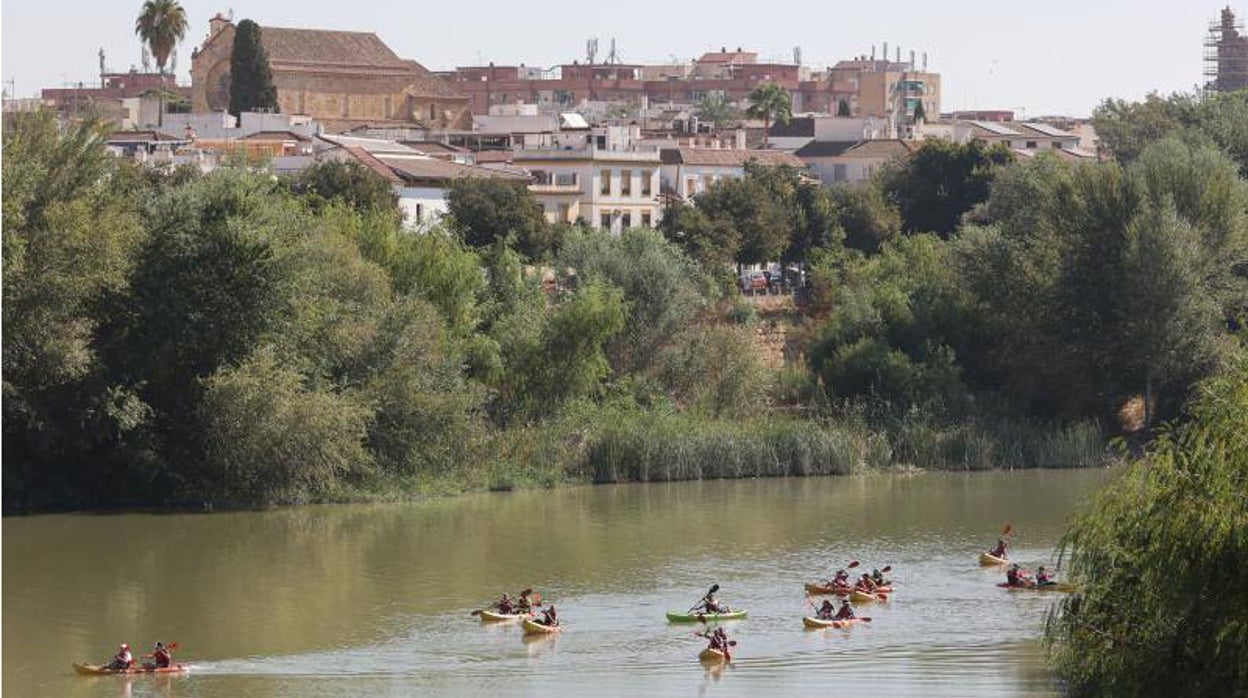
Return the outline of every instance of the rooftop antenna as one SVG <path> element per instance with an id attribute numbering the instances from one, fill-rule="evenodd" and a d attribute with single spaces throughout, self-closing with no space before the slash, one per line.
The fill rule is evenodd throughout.
<path id="1" fill-rule="evenodd" d="M 175 49 L 171 54 L 171 65 L 170 70 L 171 74 L 176 74 L 177 68 L 177 63 L 178 55 Z"/>
<path id="2" fill-rule="evenodd" d="M 916 65 L 915 60 L 915 51 L 911 50 L 909 53 L 909 69 L 914 70 Z"/>
<path id="3" fill-rule="evenodd" d="M 794 64 L 799 66 L 802 65 L 802 52 L 800 46 L 795 46 L 793 49 L 793 58 Z"/>
<path id="4" fill-rule="evenodd" d="M 928 66 L 928 54 L 925 52 L 923 52 L 922 57 L 922 62 L 923 72 L 927 72 Z"/>
<path id="5" fill-rule="evenodd" d="M 233 9 L 232 7 L 227 10 L 229 11 L 228 12 L 227 17 L 228 21 L 232 22 L 234 19 L 235 14 Z"/>
<path id="6" fill-rule="evenodd" d="M 888 43 L 884 41 L 881 59 L 887 64 L 888 48 Z"/>
<path id="7" fill-rule="evenodd" d="M 875 62 L 876 58 L 876 49 L 875 45 L 872 45 L 871 50 L 871 61 Z"/>
<path id="8" fill-rule="evenodd" d="M 609 64 L 616 64 L 620 62 L 618 57 L 616 45 L 616 39 L 612 38 L 610 41 L 610 52 L 606 62 Z"/>
<path id="9" fill-rule="evenodd" d="M 586 50 L 587 62 L 592 65 L 595 61 L 598 50 L 598 39 L 596 37 L 586 40 Z"/>

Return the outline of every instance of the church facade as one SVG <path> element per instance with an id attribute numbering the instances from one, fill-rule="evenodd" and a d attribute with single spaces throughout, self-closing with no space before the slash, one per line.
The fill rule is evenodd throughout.
<path id="1" fill-rule="evenodd" d="M 281 113 L 312 116 L 333 131 L 360 125 L 397 125 L 460 129 L 472 128 L 468 99 L 448 83 L 414 61 L 400 58 L 373 33 L 266 27 L 261 27 L 261 41 L 267 53 Z M 192 56 L 192 108 L 197 112 L 228 110 L 230 62 L 235 30 L 234 23 L 219 14 L 210 21 L 209 35 Z"/>

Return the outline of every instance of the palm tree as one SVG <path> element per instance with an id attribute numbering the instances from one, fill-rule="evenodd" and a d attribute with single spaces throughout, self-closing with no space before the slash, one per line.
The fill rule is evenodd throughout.
<path id="1" fill-rule="evenodd" d="M 146 0 L 136 21 L 135 32 L 148 47 L 156 63 L 161 77 L 160 92 L 160 106 L 158 116 L 158 127 L 163 126 L 164 96 L 165 89 L 163 79 L 165 65 L 177 44 L 183 39 L 188 25 L 185 11 L 176 0 Z"/>
<path id="2" fill-rule="evenodd" d="M 765 83 L 753 91 L 749 96 L 750 106 L 746 113 L 753 118 L 760 118 L 764 120 L 764 147 L 768 146 L 770 125 L 773 120 L 783 124 L 788 124 L 792 115 L 792 104 L 790 94 L 782 87 L 774 83 Z"/>

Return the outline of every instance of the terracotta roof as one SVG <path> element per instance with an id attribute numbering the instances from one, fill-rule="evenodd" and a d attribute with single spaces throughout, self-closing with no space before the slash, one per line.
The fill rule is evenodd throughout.
<path id="1" fill-rule="evenodd" d="M 313 140 L 309 137 L 289 130 L 283 130 L 281 131 L 259 131 L 248 135 L 242 138 L 242 140 L 264 141 L 286 141 L 293 140 L 303 142 L 307 142 Z"/>
<path id="2" fill-rule="evenodd" d="M 484 150 L 476 152 L 475 160 L 478 164 L 487 163 L 509 163 L 513 161 L 513 152 L 509 150 Z"/>
<path id="3" fill-rule="evenodd" d="M 362 165 L 391 182 L 399 184 L 402 180 L 391 168 L 360 146 L 345 146 L 343 149 Z"/>
<path id="4" fill-rule="evenodd" d="M 756 161 L 761 164 L 769 166 L 785 165 L 801 169 L 807 166 L 791 152 L 771 150 L 715 149 L 701 148 L 680 147 L 664 149 L 660 152 L 663 164 L 680 164 L 739 167 L 750 161 Z"/>
<path id="5" fill-rule="evenodd" d="M 112 143 L 142 142 L 163 141 L 190 142 L 188 138 L 180 137 L 163 132 L 151 130 L 144 130 L 140 131 L 116 131 L 108 135 L 105 142 Z"/>
<path id="6" fill-rule="evenodd" d="M 375 158 L 404 181 L 439 181 L 466 178 L 488 178 L 507 179 L 526 183 L 530 178 L 522 174 L 461 164 L 435 158 L 391 157 L 383 155 Z"/>
<path id="7" fill-rule="evenodd" d="M 812 141 L 793 153 L 800 158 L 834 157 L 842 155 L 847 150 L 856 145 L 860 141 Z"/>
<path id="8" fill-rule="evenodd" d="M 472 152 L 467 149 L 449 145 L 434 141 L 424 141 L 402 140 L 401 143 L 421 152 L 429 155 L 458 154 Z"/>
<path id="9" fill-rule="evenodd" d="M 375 33 L 275 27 L 261 27 L 261 39 L 274 72 L 291 72 L 340 73 L 359 76 L 363 67 L 376 78 L 402 77 L 412 83 L 414 93 L 423 96 L 463 97 L 450 83 L 436 76 L 416 61 L 399 58 Z M 361 80 L 359 87 L 366 88 L 372 80 Z"/>
<path id="10" fill-rule="evenodd" d="M 863 141 L 844 152 L 842 157 L 863 158 L 883 158 L 904 157 L 913 153 L 918 147 L 911 142 L 901 140 L 888 139 L 884 140 L 871 140 Z"/>

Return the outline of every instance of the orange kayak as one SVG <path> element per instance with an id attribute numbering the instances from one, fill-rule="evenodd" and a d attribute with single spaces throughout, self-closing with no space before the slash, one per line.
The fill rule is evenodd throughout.
<path id="1" fill-rule="evenodd" d="M 994 556 L 988 552 L 981 552 L 979 555 L 979 563 L 983 566 L 992 566 L 1009 564 L 1007 558 Z"/>
<path id="2" fill-rule="evenodd" d="M 807 593 L 814 595 L 837 595 L 842 596 L 849 595 L 852 590 L 852 586 L 846 586 L 830 584 L 807 583 L 804 585 Z"/>
<path id="3" fill-rule="evenodd" d="M 73 668 L 78 674 L 95 676 L 110 675 L 132 675 L 155 674 L 178 674 L 188 672 L 190 667 L 184 664 L 176 664 L 166 668 L 145 668 L 141 666 L 134 666 L 128 669 L 112 669 L 104 665 L 81 663 L 73 663 Z"/>

